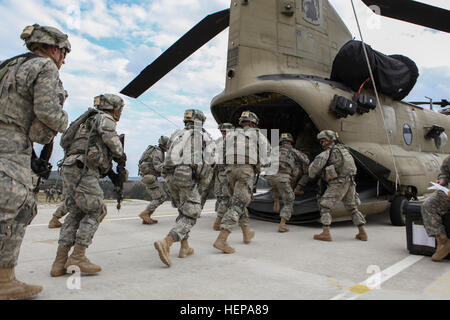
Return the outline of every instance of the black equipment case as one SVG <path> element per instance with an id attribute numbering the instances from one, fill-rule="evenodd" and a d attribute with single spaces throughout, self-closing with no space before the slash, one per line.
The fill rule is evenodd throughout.
<path id="1" fill-rule="evenodd" d="M 412 254 L 417 255 L 421 255 L 430 256 L 434 254 L 436 250 L 436 240 L 432 237 L 428 237 L 425 230 L 421 213 L 422 202 L 411 201 L 407 204 L 406 211 L 406 225 L 407 247 L 408 251 Z M 443 217 L 443 221 L 446 228 L 446 232 L 449 237 L 450 235 L 450 212 L 446 212 L 448 213 Z M 450 254 L 445 258 L 450 260 Z"/>

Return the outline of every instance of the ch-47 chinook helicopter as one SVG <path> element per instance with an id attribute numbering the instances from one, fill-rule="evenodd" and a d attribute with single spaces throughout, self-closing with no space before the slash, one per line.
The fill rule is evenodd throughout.
<path id="1" fill-rule="evenodd" d="M 134 98 L 138 97 L 177 65 L 223 30 L 229 27 L 228 57 L 226 75 L 226 87 L 222 93 L 213 98 L 211 105 L 212 114 L 218 123 L 230 122 L 236 124 L 243 110 L 251 110 L 260 117 L 260 128 L 290 132 L 296 140 L 296 146 L 313 157 L 321 151 L 320 146 L 315 137 L 320 130 L 329 129 L 338 133 L 340 142 L 348 146 L 356 160 L 358 168 L 357 187 L 362 203 L 360 209 L 365 214 L 379 213 L 390 208 L 391 223 L 395 225 L 404 225 L 403 209 L 408 201 L 426 193 L 430 181 L 436 180 L 442 161 L 450 152 L 446 133 L 450 132 L 450 119 L 446 114 L 425 109 L 411 103 L 404 102 L 395 94 L 376 93 L 374 89 L 381 81 L 374 78 L 375 86 L 371 86 L 367 64 L 360 68 L 364 76 L 356 81 L 357 87 L 339 81 L 339 74 L 333 76 L 336 58 L 343 47 L 352 40 L 352 36 L 344 23 L 327 0 L 232 0 L 230 8 L 208 16 L 188 32 L 135 78 L 121 93 Z M 367 5 L 377 5 L 383 15 L 450 33 L 450 11 L 409 0 L 361 0 Z M 316 196 L 317 192 L 312 184 L 303 195 L 296 198 L 291 223 L 314 221 L 319 217 Z M 253 217 L 277 222 L 279 215 L 273 212 L 273 202 L 270 193 L 256 195 L 248 209 Z M 335 221 L 350 219 L 344 209 L 338 207 L 333 213 Z M 413 78 L 405 86 L 410 88 L 396 88 L 394 93 L 402 93 L 402 99 L 416 82 Z M 351 44 L 362 52 L 362 42 Z M 400 75 L 395 75 L 392 84 L 396 85 Z M 409 63 L 406 67 L 412 70 L 416 66 Z"/>

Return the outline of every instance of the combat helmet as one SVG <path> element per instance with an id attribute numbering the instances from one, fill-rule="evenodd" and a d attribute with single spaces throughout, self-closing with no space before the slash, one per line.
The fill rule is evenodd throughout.
<path id="1" fill-rule="evenodd" d="M 158 141 L 159 146 L 163 147 L 168 149 L 169 147 L 170 138 L 166 136 L 161 136 Z"/>
<path id="2" fill-rule="evenodd" d="M 184 117 L 184 121 L 185 123 L 191 121 L 193 122 L 200 121 L 203 123 L 206 121 L 206 117 L 202 111 L 195 109 L 189 109 L 185 111 Z"/>
<path id="3" fill-rule="evenodd" d="M 280 137 L 280 143 L 283 143 L 284 141 L 288 141 L 292 143 L 293 145 L 294 141 L 292 134 L 288 133 L 282 133 Z"/>
<path id="4" fill-rule="evenodd" d="M 117 110 L 122 110 L 124 106 L 124 102 L 122 98 L 116 95 L 112 94 L 104 94 L 94 98 L 94 107 L 95 107 L 100 110 L 112 111 Z M 117 120 L 119 119 L 114 118 Z"/>
<path id="5" fill-rule="evenodd" d="M 34 44 L 44 44 L 57 47 L 61 49 L 65 48 L 68 54 L 71 50 L 71 45 L 68 39 L 68 35 L 63 33 L 56 28 L 47 26 L 41 26 L 37 24 L 33 24 L 35 25 L 25 27 L 20 37 L 24 40 L 27 47 L 32 52 Z"/>
<path id="6" fill-rule="evenodd" d="M 337 133 L 331 130 L 323 130 L 317 135 L 317 139 L 319 140 L 324 139 L 330 141 L 336 141 L 338 138 L 339 137 Z"/>
<path id="7" fill-rule="evenodd" d="M 242 125 L 243 122 L 250 122 L 256 124 L 257 127 L 259 123 L 259 120 L 258 116 L 254 113 L 249 111 L 244 111 L 239 119 L 239 125 Z"/>

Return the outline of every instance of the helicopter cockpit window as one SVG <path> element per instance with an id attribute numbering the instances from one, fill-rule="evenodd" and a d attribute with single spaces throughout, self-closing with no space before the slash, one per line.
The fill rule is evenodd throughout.
<path id="1" fill-rule="evenodd" d="M 406 144 L 409 145 L 412 143 L 413 136 L 411 128 L 408 124 L 405 124 L 403 128 L 403 133 L 404 139 Z"/>
<path id="2" fill-rule="evenodd" d="M 445 132 L 442 132 L 439 136 L 435 137 L 434 141 L 437 148 L 440 149 L 440 148 L 445 146 L 448 140 L 448 137 Z"/>

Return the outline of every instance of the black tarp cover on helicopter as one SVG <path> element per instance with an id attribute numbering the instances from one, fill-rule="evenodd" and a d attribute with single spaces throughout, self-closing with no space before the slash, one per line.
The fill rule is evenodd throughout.
<path id="1" fill-rule="evenodd" d="M 417 80 L 419 74 L 418 69 L 414 61 L 405 56 L 399 55 L 386 55 L 374 50 L 366 43 L 366 48 L 378 91 L 391 97 L 395 100 L 401 100 L 406 97 L 413 88 Z M 361 41 L 354 40 L 350 40 L 341 48 L 334 60 L 332 68 L 331 80 L 341 82 L 348 86 L 353 90 L 357 92 L 361 86 L 370 76 L 364 52 Z M 367 84 L 370 86 L 371 82 Z"/>

